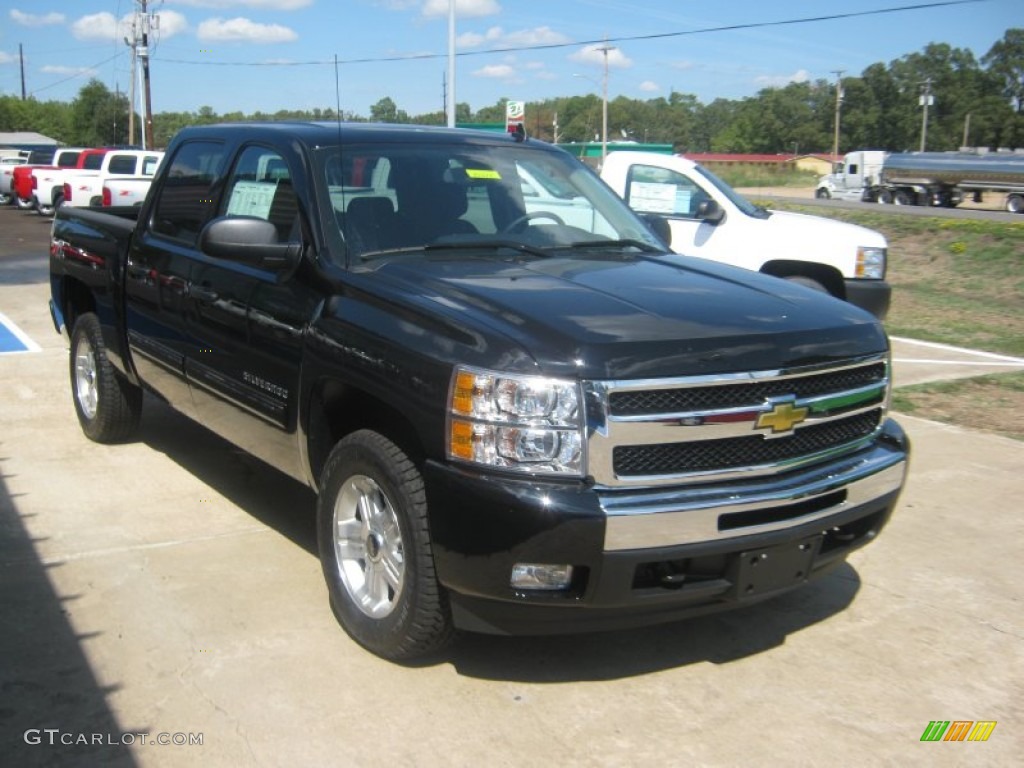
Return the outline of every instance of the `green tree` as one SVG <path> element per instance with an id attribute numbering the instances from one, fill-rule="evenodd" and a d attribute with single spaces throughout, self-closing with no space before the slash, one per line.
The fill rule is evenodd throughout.
<path id="1" fill-rule="evenodd" d="M 71 107 L 71 142 L 85 146 L 99 146 L 124 144 L 127 139 L 127 113 L 128 105 L 126 96 L 112 94 L 102 82 L 93 78 L 81 88 Z"/>
<path id="2" fill-rule="evenodd" d="M 1024 113 L 1024 28 L 1007 29 L 1002 39 L 994 44 L 982 59 L 982 63 L 986 64 L 990 73 L 1002 81 L 1002 93 L 1013 103 L 1018 114 Z"/>
<path id="3" fill-rule="evenodd" d="M 410 122 L 408 114 L 403 110 L 398 109 L 394 101 L 389 97 L 384 97 L 375 104 L 371 106 L 371 113 L 370 117 L 372 122 L 395 123 L 406 123 Z"/>

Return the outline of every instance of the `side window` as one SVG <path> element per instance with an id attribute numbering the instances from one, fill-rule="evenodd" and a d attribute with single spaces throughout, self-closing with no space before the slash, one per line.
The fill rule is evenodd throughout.
<path id="1" fill-rule="evenodd" d="M 694 216 L 700 203 L 708 199 L 702 188 L 682 173 L 663 168 L 640 165 L 633 165 L 628 172 L 626 191 L 626 201 L 636 212 L 663 214 L 686 217 Z"/>
<path id="2" fill-rule="evenodd" d="M 158 197 L 152 223 L 152 232 L 194 245 L 202 227 L 214 214 L 213 187 L 220 174 L 225 157 L 225 150 L 222 144 L 216 142 L 197 141 L 184 144 L 176 152 Z"/>
<path id="3" fill-rule="evenodd" d="M 131 155 L 114 155 L 110 160 L 108 167 L 108 173 L 118 175 L 134 175 L 135 171 L 136 158 Z"/>
<path id="4" fill-rule="evenodd" d="M 848 167 L 848 175 L 857 175 L 858 171 L 858 164 L 850 164 Z"/>
<path id="5" fill-rule="evenodd" d="M 229 177 L 223 204 L 223 214 L 230 216 L 253 216 L 272 222 L 277 230 L 279 243 L 300 239 L 297 199 L 286 162 L 275 150 L 266 147 L 253 145 L 245 148 L 241 153 Z"/>
<path id="6" fill-rule="evenodd" d="M 104 155 L 103 153 L 95 153 L 86 157 L 83 163 L 83 168 L 89 170 L 98 170 L 101 168 Z"/>
<path id="7" fill-rule="evenodd" d="M 141 175 L 146 176 L 154 176 L 160 162 L 160 156 L 146 156 L 143 161 L 141 172 Z"/>

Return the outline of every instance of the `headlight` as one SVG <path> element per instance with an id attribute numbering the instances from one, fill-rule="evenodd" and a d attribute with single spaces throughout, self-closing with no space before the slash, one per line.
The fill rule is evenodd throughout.
<path id="1" fill-rule="evenodd" d="M 887 248 L 875 247 L 862 247 L 857 248 L 856 278 L 869 279 L 884 279 L 886 271 Z"/>
<path id="2" fill-rule="evenodd" d="M 482 465 L 516 471 L 578 476 L 583 475 L 583 446 L 579 386 L 573 381 L 531 376 L 513 375 L 459 366 L 454 371 L 450 390 L 447 447 L 449 457 Z"/>

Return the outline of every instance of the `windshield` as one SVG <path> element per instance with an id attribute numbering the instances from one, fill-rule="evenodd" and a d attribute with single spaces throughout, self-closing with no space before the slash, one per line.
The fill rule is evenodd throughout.
<path id="1" fill-rule="evenodd" d="M 582 163 L 565 153 L 527 145 L 423 144 L 346 145 L 339 154 L 338 147 L 322 149 L 326 186 L 338 230 L 347 247 L 350 265 L 395 253 L 413 254 L 450 248 L 459 254 L 476 249 L 502 250 L 539 257 L 592 243 L 595 248 L 607 248 L 618 242 L 620 249 L 664 250 L 647 226 Z"/>
<path id="2" fill-rule="evenodd" d="M 769 212 L 764 209 L 752 203 L 737 192 L 713 173 L 702 166 L 698 165 L 696 169 L 704 178 L 714 186 L 734 204 L 739 210 L 748 215 L 757 218 L 768 218 Z"/>

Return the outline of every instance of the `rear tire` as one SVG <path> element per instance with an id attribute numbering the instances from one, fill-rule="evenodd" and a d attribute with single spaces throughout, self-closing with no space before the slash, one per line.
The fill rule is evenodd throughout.
<path id="1" fill-rule="evenodd" d="M 894 199 L 892 192 L 889 190 L 881 190 L 878 194 L 877 199 L 877 203 L 885 205 L 889 205 L 893 203 Z"/>
<path id="2" fill-rule="evenodd" d="M 1012 194 L 1007 197 L 1006 204 L 1006 210 L 1010 213 L 1024 213 L 1024 195 L 1016 194 Z"/>
<path id="3" fill-rule="evenodd" d="M 15 203 L 18 209 L 23 210 L 31 210 L 34 206 L 31 200 L 26 200 L 19 197 L 15 195 Z"/>
<path id="4" fill-rule="evenodd" d="M 899 190 L 894 194 L 893 201 L 894 205 L 915 205 L 916 201 L 911 194 L 903 190 Z"/>
<path id="5" fill-rule="evenodd" d="M 70 374 L 72 393 L 76 413 L 83 431 L 88 438 L 99 443 L 119 442 L 131 436 L 138 426 L 142 405 L 142 391 L 119 375 L 108 360 L 99 322 L 95 314 L 89 313 L 79 317 L 75 323 L 71 338 L 70 357 Z"/>
<path id="6" fill-rule="evenodd" d="M 57 208 L 59 208 L 63 203 L 64 199 L 63 195 L 57 195 L 53 201 L 53 205 L 49 206 L 41 205 L 37 206 L 37 211 L 41 216 L 48 217 L 53 217 Z"/>
<path id="7" fill-rule="evenodd" d="M 381 657 L 396 660 L 415 658 L 441 649 L 452 639 L 453 631 L 448 599 L 435 574 L 424 484 L 418 468 L 399 447 L 379 433 L 363 429 L 344 437 L 333 449 L 323 469 L 317 509 L 318 540 L 321 562 L 335 616 L 348 634 L 359 644 Z"/>

